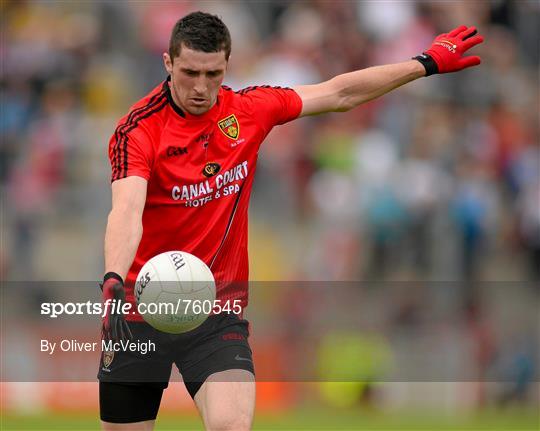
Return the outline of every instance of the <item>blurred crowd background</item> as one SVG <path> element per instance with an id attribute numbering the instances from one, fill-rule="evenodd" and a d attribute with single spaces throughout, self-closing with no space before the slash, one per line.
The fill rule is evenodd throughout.
<path id="1" fill-rule="evenodd" d="M 275 129 L 263 144 L 251 205 L 250 252 L 252 280 L 318 280 L 441 281 L 465 282 L 467 287 L 434 293 L 460 307 L 456 315 L 464 334 L 478 334 L 480 345 L 479 364 L 494 359 L 504 343 L 485 334 L 510 296 L 524 303 L 538 301 L 539 288 L 521 288 L 518 282 L 540 281 L 540 169 L 538 51 L 540 8 L 538 1 L 429 1 L 175 2 L 141 1 L 52 2 L 8 1 L 1 2 L 1 136 L 2 244 L 0 262 L 3 280 L 99 280 L 103 271 L 102 240 L 110 203 L 108 141 L 117 121 L 131 105 L 166 77 L 161 57 L 176 19 L 196 9 L 219 14 L 232 32 L 233 50 L 225 83 L 235 89 L 260 84 L 290 86 L 320 82 L 347 71 L 408 59 L 428 48 L 436 35 L 462 24 L 477 26 L 487 42 L 473 49 L 483 59 L 482 66 L 455 74 L 424 78 L 349 112 L 306 118 Z M 397 310 L 395 325 L 404 325 L 420 311 L 429 285 L 420 283 L 410 296 L 406 291 L 378 303 L 382 314 Z M 530 383 L 535 352 L 515 353 L 516 374 Z M 512 282 L 495 300 L 487 282 Z M 292 318 L 300 307 L 280 307 Z M 528 385 L 516 387 L 522 398 Z"/>
<path id="2" fill-rule="evenodd" d="M 487 42 L 473 50 L 483 58 L 483 64 L 473 70 L 418 81 L 348 113 L 312 117 L 275 129 L 264 145 L 252 204 L 252 279 L 350 280 L 354 279 L 513 280 L 540 279 L 540 205 L 538 117 L 538 24 L 540 11 L 537 2 L 472 1 L 462 2 L 188 2 L 50 2 L 2 1 L 2 185 L 5 198 L 5 239 L 0 262 L 7 279 L 94 279 L 100 275 L 102 233 L 109 204 L 107 143 L 118 119 L 136 101 L 166 77 L 161 58 L 175 20 L 192 10 L 203 9 L 220 15 L 232 30 L 233 52 L 226 83 L 236 89 L 255 84 L 289 85 L 316 83 L 340 73 L 379 64 L 403 61 L 429 47 L 433 37 L 462 23 L 479 27 Z"/>

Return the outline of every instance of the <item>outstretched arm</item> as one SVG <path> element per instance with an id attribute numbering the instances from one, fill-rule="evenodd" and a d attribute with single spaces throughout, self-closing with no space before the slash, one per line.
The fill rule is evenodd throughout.
<path id="1" fill-rule="evenodd" d="M 294 88 L 301 98 L 303 103 L 303 107 L 300 116 L 312 115 L 328 112 L 340 112 L 347 111 L 418 78 L 437 73 L 447 73 L 457 71 L 480 64 L 480 58 L 476 56 L 464 56 L 463 54 L 472 47 L 482 42 L 483 38 L 479 35 L 474 27 L 460 26 L 449 33 L 439 35 L 427 51 L 411 60 L 400 63 L 373 67 L 339 75 L 325 82 L 314 85 L 299 86 Z"/>

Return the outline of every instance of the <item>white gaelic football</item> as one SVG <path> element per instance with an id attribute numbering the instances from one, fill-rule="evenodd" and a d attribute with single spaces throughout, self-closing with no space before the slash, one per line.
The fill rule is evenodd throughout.
<path id="1" fill-rule="evenodd" d="M 158 330 L 169 333 L 176 334 L 187 332 L 194 329 L 203 323 L 211 312 L 215 301 L 216 293 L 214 277 L 207 265 L 194 255 L 181 251 L 168 251 L 155 256 L 145 263 L 138 274 L 134 291 L 138 309 L 145 321 Z"/>

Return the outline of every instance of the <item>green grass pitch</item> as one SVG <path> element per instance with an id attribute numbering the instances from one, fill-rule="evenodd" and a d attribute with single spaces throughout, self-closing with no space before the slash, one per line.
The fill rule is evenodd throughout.
<path id="1" fill-rule="evenodd" d="M 328 430 L 423 430 L 468 430 L 540 430 L 539 409 L 514 409 L 503 411 L 488 410 L 464 416 L 460 416 L 430 412 L 413 412 L 389 413 L 366 411 L 319 409 L 302 409 L 273 416 L 260 414 L 256 415 L 253 430 L 315 430 L 319 431 Z M 2 416 L 0 427 L 1 431 L 16 430 L 100 430 L 97 417 L 88 414 L 20 416 L 7 414 Z M 159 416 L 155 430 L 204 430 L 198 416 L 171 415 Z"/>

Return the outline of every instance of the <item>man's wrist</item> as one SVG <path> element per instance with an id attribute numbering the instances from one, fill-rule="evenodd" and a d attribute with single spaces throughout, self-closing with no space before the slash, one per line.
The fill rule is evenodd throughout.
<path id="1" fill-rule="evenodd" d="M 439 73 L 438 67 L 437 64 L 431 55 L 423 53 L 423 54 L 413 57 L 413 60 L 417 60 L 423 67 L 425 71 L 425 75 L 423 76 L 428 76 Z"/>
<path id="2" fill-rule="evenodd" d="M 104 283 L 110 279 L 114 279 L 118 280 L 123 286 L 124 282 L 123 279 L 118 273 L 114 272 L 108 272 L 104 275 L 103 282 Z"/>

